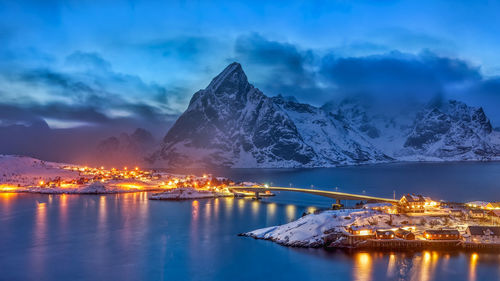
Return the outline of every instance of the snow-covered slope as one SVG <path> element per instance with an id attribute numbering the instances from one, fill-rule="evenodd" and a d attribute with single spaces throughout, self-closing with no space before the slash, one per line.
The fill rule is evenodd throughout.
<path id="1" fill-rule="evenodd" d="M 257 167 L 327 167 L 331 166 L 394 161 L 443 160 L 500 160 L 499 133 L 493 130 L 482 109 L 469 107 L 457 101 L 450 101 L 446 106 L 425 108 L 418 114 L 394 117 L 380 115 L 370 115 L 366 109 L 354 101 L 343 101 L 338 105 L 330 103 L 318 108 L 283 96 L 268 97 L 248 82 L 240 64 L 232 63 L 211 81 L 208 87 L 194 94 L 187 109 L 179 118 L 164 138 L 161 148 L 147 159 L 155 166 L 177 167 L 200 166 Z"/>

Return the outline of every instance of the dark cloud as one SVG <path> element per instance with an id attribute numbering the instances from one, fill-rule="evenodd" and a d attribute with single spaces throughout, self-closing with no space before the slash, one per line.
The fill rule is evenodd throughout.
<path id="1" fill-rule="evenodd" d="M 271 95 L 283 94 L 295 96 L 302 100 L 313 101 L 317 101 L 324 98 L 324 90 L 318 86 L 315 72 L 311 70 L 318 56 L 312 50 L 303 50 L 292 44 L 273 41 L 267 39 L 258 34 L 251 34 L 251 35 L 239 37 L 236 41 L 235 46 L 236 60 L 241 62 L 248 71 L 251 80 L 259 87 L 267 93 Z"/>
<path id="2" fill-rule="evenodd" d="M 473 83 L 482 80 L 478 69 L 461 60 L 437 56 L 429 52 L 424 52 L 419 55 L 412 55 L 392 52 L 384 55 L 380 55 L 350 58 L 336 58 L 330 55 L 323 58 L 319 69 L 322 79 L 336 88 L 337 93 L 344 95 L 367 95 L 377 98 L 417 98 L 425 101 L 436 95 L 447 91 L 449 86 Z"/>

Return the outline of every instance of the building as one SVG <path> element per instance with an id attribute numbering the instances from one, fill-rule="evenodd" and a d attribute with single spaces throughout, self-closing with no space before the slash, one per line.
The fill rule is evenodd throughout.
<path id="1" fill-rule="evenodd" d="M 460 209 L 449 209 L 448 213 L 452 216 L 455 217 L 463 217 L 464 215 L 464 211 Z"/>
<path id="2" fill-rule="evenodd" d="M 469 216 L 469 218 L 476 219 L 482 219 L 486 218 L 486 214 L 484 210 L 478 209 L 471 209 L 468 214 Z"/>
<path id="3" fill-rule="evenodd" d="M 440 229 L 438 230 L 425 230 L 424 233 L 424 238 L 428 240 L 456 240 L 460 239 L 460 233 L 455 229 Z"/>
<path id="4" fill-rule="evenodd" d="M 391 230 L 382 230 L 380 229 L 375 231 L 375 238 L 378 239 L 391 239 L 395 238 L 395 233 Z"/>
<path id="5" fill-rule="evenodd" d="M 492 222 L 492 223 L 496 224 L 500 224 L 500 210 L 492 210 L 488 212 L 488 215 Z"/>
<path id="6" fill-rule="evenodd" d="M 482 243 L 500 243 L 500 226 L 468 226 L 465 237 L 464 237 L 467 242 Z"/>
<path id="7" fill-rule="evenodd" d="M 395 233 L 396 237 L 407 240 L 415 240 L 415 234 L 408 230 L 402 229 L 400 228 L 395 231 Z"/>
<path id="8" fill-rule="evenodd" d="M 372 227 L 360 226 L 349 226 L 346 231 L 353 235 L 366 236 L 371 236 L 375 235 L 375 233 Z"/>
<path id="9" fill-rule="evenodd" d="M 426 201 L 424 197 L 420 195 L 405 194 L 400 200 L 400 206 L 402 207 L 402 211 L 405 212 L 424 212 L 425 210 L 425 205 Z"/>

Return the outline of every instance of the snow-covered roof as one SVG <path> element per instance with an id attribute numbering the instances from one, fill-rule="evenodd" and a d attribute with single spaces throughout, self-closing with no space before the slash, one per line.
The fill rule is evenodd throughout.
<path id="1" fill-rule="evenodd" d="M 468 232 L 472 235 L 480 235 L 480 236 L 484 235 L 488 235 L 488 232 L 490 235 L 499 236 L 500 236 L 500 226 L 469 226 L 468 228 Z"/>

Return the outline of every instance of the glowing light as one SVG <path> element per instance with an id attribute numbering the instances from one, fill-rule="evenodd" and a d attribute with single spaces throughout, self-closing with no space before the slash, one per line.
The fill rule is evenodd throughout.
<path id="1" fill-rule="evenodd" d="M 0 185 L 0 191 L 3 192 L 10 191 L 14 191 L 18 189 L 18 187 L 17 186 L 2 184 L 4 185 Z"/>
<path id="2" fill-rule="evenodd" d="M 42 186 L 44 185 L 44 181 L 42 179 L 40 182 L 39 180 L 39 185 Z"/>
<path id="3" fill-rule="evenodd" d="M 367 253 L 360 253 L 356 255 L 355 261 L 355 265 L 354 270 L 355 280 L 360 280 L 365 281 L 372 280 L 372 263 L 371 256 Z"/>
<path id="4" fill-rule="evenodd" d="M 359 235 L 365 236 L 366 235 L 370 235 L 371 233 L 371 231 L 369 230 L 360 230 L 359 233 Z"/>

